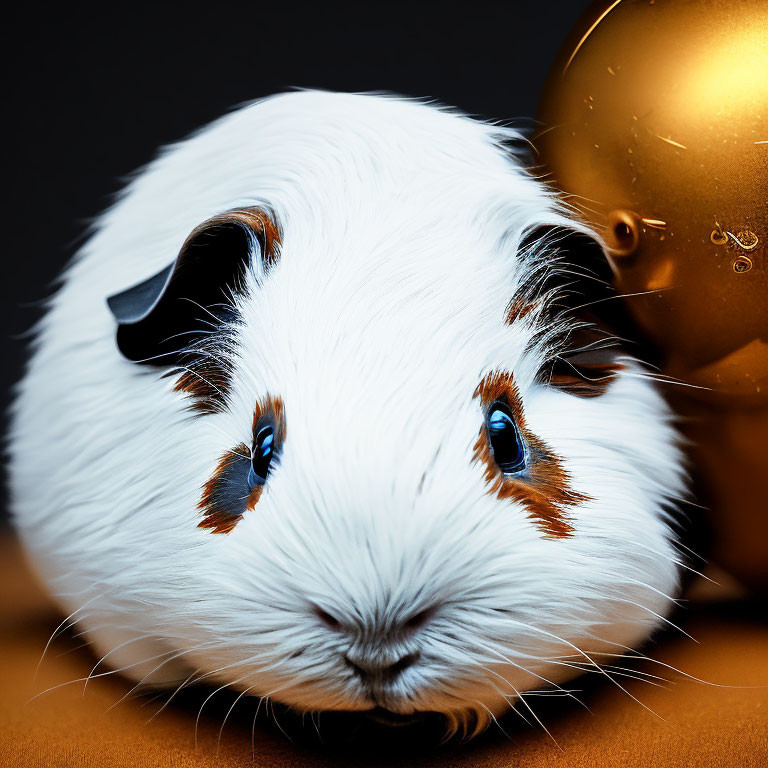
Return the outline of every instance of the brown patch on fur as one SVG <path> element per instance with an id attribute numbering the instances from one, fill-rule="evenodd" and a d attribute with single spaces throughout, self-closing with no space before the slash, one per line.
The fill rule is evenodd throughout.
<path id="1" fill-rule="evenodd" d="M 226 471 L 236 462 L 250 456 L 250 449 L 243 442 L 226 453 L 221 457 L 213 474 L 203 487 L 203 493 L 197 508 L 205 514 L 203 519 L 197 526 L 201 528 L 209 529 L 214 533 L 230 533 L 242 517 L 242 514 L 236 516 L 218 509 L 217 500 L 221 492 L 221 487 Z M 247 504 L 250 508 L 250 496 Z M 262 487 L 257 487 L 260 493 Z"/>
<path id="2" fill-rule="evenodd" d="M 588 365 L 567 359 L 558 361 L 552 371 L 549 383 L 553 386 L 575 396 L 590 398 L 603 395 L 618 374 L 625 367 L 617 363 L 609 363 Z"/>
<path id="3" fill-rule="evenodd" d="M 203 513 L 203 518 L 197 527 L 211 530 L 212 533 L 230 533 L 241 519 L 246 511 L 252 510 L 260 499 L 264 486 L 257 485 L 249 491 L 243 511 L 238 514 L 222 509 L 219 502 L 223 492 L 222 486 L 226 479 L 226 473 L 236 462 L 246 460 L 250 465 L 251 448 L 242 443 L 222 455 L 212 475 L 203 487 L 203 493 L 197 508 Z M 269 414 L 273 419 L 275 435 L 275 450 L 277 451 L 284 441 L 286 432 L 284 403 L 280 397 L 268 396 L 263 400 L 258 402 L 254 412 L 252 429 L 253 433 L 252 441 L 255 440 L 257 427 L 262 417 Z"/>
<path id="4" fill-rule="evenodd" d="M 565 355 L 557 360 L 550 370 L 546 383 L 572 395 L 589 398 L 603 395 L 624 366 L 616 361 L 619 350 L 615 347 L 598 348 L 607 339 L 596 324 L 577 329 L 569 340 L 569 347 L 576 349 L 582 348 L 586 351 Z M 538 306 L 519 297 L 507 307 L 506 323 L 510 325 L 531 313 Z M 587 320 L 591 322 L 595 319 L 590 316 Z"/>
<path id="5" fill-rule="evenodd" d="M 526 476 L 506 476 L 497 465 L 493 457 L 485 424 L 481 430 L 474 448 L 474 460 L 482 462 L 485 466 L 484 476 L 490 492 L 500 499 L 511 499 L 525 506 L 531 518 L 548 537 L 565 538 L 571 536 L 574 530 L 568 519 L 569 508 L 589 500 L 588 496 L 572 490 L 569 485 L 570 477 L 562 465 L 562 460 L 537 436 L 529 430 L 525 422 L 521 399 L 512 375 L 504 372 L 495 372 L 485 377 L 478 386 L 474 394 L 487 409 L 496 399 L 506 403 L 514 415 L 517 426 L 529 449 L 530 463 Z"/>
<path id="6" fill-rule="evenodd" d="M 279 258 L 280 235 L 276 225 L 268 213 L 260 208 L 251 208 L 247 209 L 237 209 L 209 219 L 193 231 L 188 238 L 188 242 L 205 230 L 218 225 L 234 222 L 240 223 L 252 230 L 261 243 L 264 263 L 268 267 L 276 263 Z"/>
<path id="7" fill-rule="evenodd" d="M 207 363 L 193 368 L 184 369 L 179 376 L 174 386 L 174 391 L 186 393 L 191 399 L 189 409 L 198 414 L 211 414 L 218 411 L 226 398 L 229 390 L 229 374 L 223 365 Z"/>
<path id="8" fill-rule="evenodd" d="M 537 305 L 534 303 L 526 301 L 522 298 L 518 297 L 511 302 L 507 308 L 505 322 L 510 325 L 526 316 L 536 309 Z"/>
<path id="9" fill-rule="evenodd" d="M 569 340 L 569 348 L 574 351 L 562 353 L 551 368 L 548 383 L 570 394 L 582 397 L 595 397 L 604 394 L 624 367 L 618 360 L 621 350 L 618 346 L 610 346 L 610 336 L 597 325 L 593 316 L 588 316 L 584 319 L 593 324 L 579 328 L 573 332 Z"/>

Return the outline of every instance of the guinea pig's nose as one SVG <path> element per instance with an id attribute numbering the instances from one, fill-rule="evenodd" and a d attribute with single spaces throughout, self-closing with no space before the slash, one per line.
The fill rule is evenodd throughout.
<path id="1" fill-rule="evenodd" d="M 349 643 L 343 657 L 346 664 L 361 680 L 374 684 L 390 683 L 397 679 L 403 672 L 414 665 L 421 656 L 418 647 L 419 635 L 438 610 L 438 606 L 431 606 L 387 622 L 375 619 L 350 622 L 342 620 L 314 604 L 311 610 L 323 625 L 341 637 L 347 636 Z"/>
<path id="2" fill-rule="evenodd" d="M 364 680 L 376 679 L 389 682 L 394 680 L 405 670 L 410 667 L 417 661 L 419 656 L 418 652 L 405 653 L 394 661 L 379 654 L 358 652 L 351 650 L 344 655 L 344 660 L 353 671 Z"/>

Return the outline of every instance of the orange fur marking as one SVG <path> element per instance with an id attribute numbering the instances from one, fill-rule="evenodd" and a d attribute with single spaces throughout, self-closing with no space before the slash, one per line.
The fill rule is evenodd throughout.
<path id="1" fill-rule="evenodd" d="M 614 360 L 618 350 L 610 348 L 597 349 L 594 345 L 603 339 L 595 328 L 581 328 L 572 334 L 571 345 L 575 347 L 583 347 L 585 351 L 557 360 L 547 383 L 572 395 L 589 398 L 603 395 L 624 366 Z M 531 313 L 538 305 L 518 298 L 511 302 L 506 311 L 506 323 L 510 325 Z"/>
<path id="2" fill-rule="evenodd" d="M 229 375 L 223 366 L 207 364 L 194 368 L 182 370 L 174 386 L 174 391 L 184 393 L 190 396 L 189 409 L 200 414 L 211 414 L 217 412 L 229 389 Z"/>
<path id="3" fill-rule="evenodd" d="M 521 298 L 517 298 L 511 302 L 507 308 L 505 320 L 506 324 L 512 325 L 514 322 L 523 318 L 537 308 L 537 304 L 529 302 L 527 302 Z"/>
<path id="4" fill-rule="evenodd" d="M 250 464 L 251 448 L 242 442 L 223 455 L 220 459 L 212 475 L 204 485 L 202 496 L 197 508 L 203 513 L 203 519 L 199 522 L 198 527 L 211 530 L 212 533 L 230 533 L 241 519 L 246 511 L 252 510 L 260 499 L 264 486 L 259 484 L 248 492 L 248 496 L 243 498 L 245 505 L 242 513 L 234 514 L 220 508 L 219 501 L 226 472 L 235 462 L 247 460 Z M 284 441 L 286 432 L 284 407 L 281 397 L 268 396 L 263 400 L 258 402 L 254 412 L 252 431 L 254 440 L 257 426 L 264 415 L 271 414 L 274 425 L 276 451 Z"/>
<path id="5" fill-rule="evenodd" d="M 235 221 L 242 224 L 251 229 L 260 241 L 262 246 L 264 263 L 268 268 L 277 262 L 279 258 L 280 235 L 276 225 L 267 212 L 259 208 L 251 208 L 249 209 L 237 209 L 212 218 L 198 228 L 190 235 L 190 240 L 200 230 Z"/>
<path id="6" fill-rule="evenodd" d="M 588 496 L 572 490 L 569 486 L 570 478 L 560 459 L 543 441 L 530 431 L 526 425 L 521 400 L 512 373 L 495 372 L 485 377 L 478 385 L 474 394 L 487 409 L 496 399 L 505 402 L 512 411 L 518 428 L 528 447 L 531 463 L 525 478 L 506 475 L 499 469 L 492 455 L 486 427 L 482 428 L 474 447 L 474 460 L 482 462 L 485 466 L 484 476 L 490 492 L 500 499 L 511 499 L 520 503 L 527 508 L 530 517 L 547 536 L 555 538 L 565 538 L 571 536 L 574 530 L 568 519 L 568 509 L 589 500 Z"/>
<path id="7" fill-rule="evenodd" d="M 599 396 L 604 394 L 617 375 L 625 367 L 617 363 L 589 364 L 571 363 L 567 358 L 554 369 L 549 381 L 549 384 L 570 394 L 588 398 Z"/>
<path id="8" fill-rule="evenodd" d="M 203 487 L 202 497 L 198 505 L 198 509 L 204 512 L 204 517 L 197 527 L 209 529 L 214 533 L 228 533 L 232 531 L 243 515 L 234 515 L 217 510 L 217 499 L 223 475 L 228 468 L 243 457 L 250 456 L 250 449 L 245 444 L 241 443 L 221 457 L 213 474 Z M 253 490 L 261 493 L 261 485 Z M 251 505 L 250 495 L 248 501 L 248 509 Z M 258 500 L 258 495 L 254 502 Z"/>
<path id="9" fill-rule="evenodd" d="M 592 326 L 579 328 L 571 334 L 570 345 L 573 352 L 564 354 L 553 365 L 548 383 L 553 386 L 573 395 L 590 398 L 604 394 L 624 367 L 618 360 L 621 350 L 616 346 L 606 346 L 606 342 L 610 343 L 610 338 L 597 324 L 596 319 L 590 314 L 585 314 L 584 319 L 593 323 Z"/>

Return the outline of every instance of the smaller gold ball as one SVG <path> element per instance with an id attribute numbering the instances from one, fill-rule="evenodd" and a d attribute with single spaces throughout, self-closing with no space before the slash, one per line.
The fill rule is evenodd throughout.
<path id="1" fill-rule="evenodd" d="M 604 239 L 615 261 L 620 258 L 634 255 L 640 243 L 641 220 L 634 212 L 616 208 L 607 215 L 607 226 Z"/>

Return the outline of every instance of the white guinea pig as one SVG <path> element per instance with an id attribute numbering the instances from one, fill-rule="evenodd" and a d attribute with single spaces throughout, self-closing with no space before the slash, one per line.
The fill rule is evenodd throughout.
<path id="1" fill-rule="evenodd" d="M 389 97 L 302 92 L 270 98 L 237 111 L 167 151 L 140 174 L 100 220 L 50 303 L 14 407 L 10 450 L 14 520 L 32 561 L 58 601 L 86 633 L 105 665 L 152 686 L 202 678 L 303 710 L 373 710 L 398 714 L 443 713 L 449 730 L 478 729 L 529 691 L 556 685 L 596 660 L 641 644 L 668 613 L 678 586 L 678 562 L 668 510 L 685 485 L 669 411 L 641 368 L 600 330 L 607 286 L 591 272 L 605 265 L 600 245 L 510 151 L 519 135 L 433 106 Z"/>

